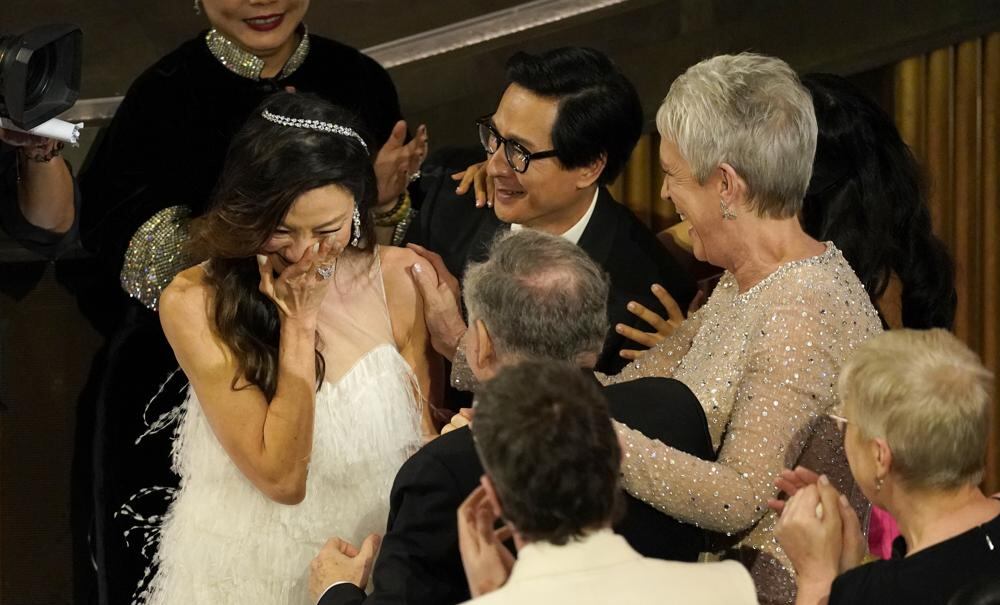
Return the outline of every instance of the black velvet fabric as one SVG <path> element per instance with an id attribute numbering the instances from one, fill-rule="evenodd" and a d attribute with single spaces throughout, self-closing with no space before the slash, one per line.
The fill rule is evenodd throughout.
<path id="1" fill-rule="evenodd" d="M 134 81 L 109 127 L 102 134 L 81 173 L 80 182 L 83 198 L 79 227 L 84 247 L 98 258 L 98 282 L 85 293 L 86 310 L 99 319 L 98 326 L 116 325 L 120 307 L 106 308 L 109 294 L 122 299 L 118 278 L 127 244 L 135 230 L 161 209 L 180 204 L 188 205 L 196 215 L 203 213 L 220 171 L 231 139 L 255 107 L 267 96 L 290 86 L 301 92 L 312 93 L 359 114 L 379 148 L 401 115 L 396 91 L 386 71 L 379 64 L 349 46 L 311 34 L 310 51 L 302 65 L 287 78 L 253 81 L 231 72 L 210 54 L 202 33 L 167 55 Z M 109 323 L 104 316 L 113 315 Z"/>
<path id="2" fill-rule="evenodd" d="M 302 65 L 287 78 L 253 81 L 230 72 L 210 54 L 202 32 L 156 63 L 136 79 L 85 166 L 80 179 L 83 202 L 80 220 L 81 241 L 94 258 L 75 265 L 65 280 L 75 286 L 81 307 L 94 325 L 108 336 L 108 343 L 95 359 L 90 380 L 79 405 L 81 416 L 95 415 L 92 453 L 94 522 L 93 547 L 98 573 L 99 603 L 128 604 L 149 560 L 140 555 L 141 533 L 133 533 L 126 544 L 123 533 L 136 522 L 115 514 L 130 496 L 149 486 L 176 486 L 177 479 L 170 470 L 171 429 L 135 441 L 146 429 L 144 409 L 177 365 L 155 314 L 125 295 L 118 281 L 128 241 L 137 228 L 161 209 L 180 204 L 188 205 L 196 216 L 204 212 L 233 136 L 254 109 L 268 95 L 290 86 L 301 92 L 311 93 L 358 113 L 380 148 L 401 116 L 396 91 L 386 71 L 373 60 L 343 44 L 311 34 L 309 54 Z M 181 404 L 184 392 L 183 374 L 178 374 L 157 398 L 146 421 Z M 144 517 L 164 513 L 166 501 L 151 495 L 135 506 Z"/>

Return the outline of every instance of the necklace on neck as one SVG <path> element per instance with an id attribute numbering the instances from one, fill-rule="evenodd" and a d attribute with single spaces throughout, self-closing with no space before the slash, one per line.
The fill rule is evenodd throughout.
<path id="1" fill-rule="evenodd" d="M 234 73 L 240 76 L 257 82 L 262 79 L 261 74 L 265 66 L 265 60 L 244 49 L 217 30 L 213 28 L 205 36 L 206 45 L 211 53 L 221 64 Z M 301 40 L 276 77 L 276 79 L 283 79 L 289 76 L 301 66 L 308 54 L 310 45 L 308 32 L 304 22 L 301 26 Z"/>

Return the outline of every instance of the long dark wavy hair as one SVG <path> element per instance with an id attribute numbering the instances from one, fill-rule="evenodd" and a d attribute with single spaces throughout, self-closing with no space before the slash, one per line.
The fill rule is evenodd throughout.
<path id="1" fill-rule="evenodd" d="M 841 77 L 829 74 L 810 74 L 801 79 L 813 97 L 819 131 L 813 174 L 804 201 L 801 219 L 805 231 L 819 240 L 832 240 L 852 266 L 874 302 L 884 293 L 894 272 L 902 283 L 902 322 L 908 328 L 952 328 L 957 302 L 953 263 L 943 243 L 933 234 L 924 185 L 917 162 L 888 115 L 853 84 Z"/>
<path id="2" fill-rule="evenodd" d="M 238 371 L 232 382 L 234 390 L 242 379 L 260 388 L 270 402 L 276 391 L 280 324 L 277 306 L 259 291 L 260 276 L 256 257 L 296 200 L 306 192 L 336 183 L 352 194 L 361 214 L 362 237 L 359 247 L 370 252 L 375 238 L 370 211 L 378 196 L 370 153 L 353 137 L 294 126 L 279 125 L 262 117 L 264 109 L 276 115 L 343 125 L 361 134 L 371 150 L 373 145 L 353 114 L 311 95 L 282 92 L 268 97 L 254 112 L 232 141 L 207 213 L 192 222 L 190 246 L 198 258 L 209 258 L 205 279 L 215 292 L 209 312 L 216 333 L 234 355 Z M 325 360 L 317 347 L 316 355 L 317 385 L 324 374 Z"/>

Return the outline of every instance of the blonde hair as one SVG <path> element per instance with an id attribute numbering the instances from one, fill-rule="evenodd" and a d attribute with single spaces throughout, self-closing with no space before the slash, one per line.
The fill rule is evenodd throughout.
<path id="1" fill-rule="evenodd" d="M 811 177 L 817 137 L 817 124 L 811 95 L 788 64 L 780 59 L 751 53 L 720 55 L 703 61 L 691 67 L 673 82 L 657 113 L 656 122 L 659 134 L 676 144 L 701 185 L 721 163 L 729 163 L 747 183 L 750 203 L 758 215 L 776 218 L 790 218 L 798 214 Z"/>
<path id="2" fill-rule="evenodd" d="M 942 329 L 924 330 L 892 330 L 876 337 L 862 345 L 844 367 L 839 377 L 839 393 L 846 406 L 849 419 L 868 439 L 884 438 L 892 452 L 892 471 L 909 487 L 917 489 L 952 489 L 967 484 L 979 484 L 984 470 L 993 390 L 993 375 L 982 364 L 977 356 L 953 335 Z"/>

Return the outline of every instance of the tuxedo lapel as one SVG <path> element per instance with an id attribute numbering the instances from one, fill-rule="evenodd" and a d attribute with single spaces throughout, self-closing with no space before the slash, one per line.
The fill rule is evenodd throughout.
<path id="1" fill-rule="evenodd" d="M 579 246 L 596 262 L 607 270 L 607 263 L 616 234 L 619 220 L 613 204 L 618 204 L 607 189 L 602 187 L 600 191 L 591 217 L 578 242 Z"/>

